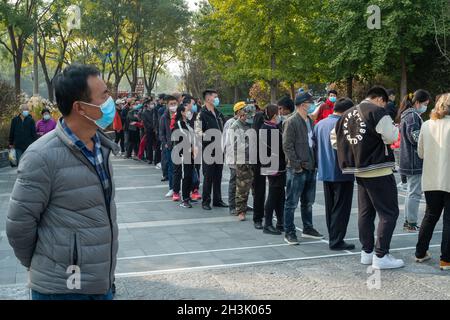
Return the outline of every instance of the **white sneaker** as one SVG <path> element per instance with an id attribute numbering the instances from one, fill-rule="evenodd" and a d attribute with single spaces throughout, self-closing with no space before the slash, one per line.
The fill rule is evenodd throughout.
<path id="1" fill-rule="evenodd" d="M 373 261 L 373 259 L 374 253 L 366 253 L 365 251 L 361 251 L 361 264 L 366 265 L 372 265 Z"/>
<path id="2" fill-rule="evenodd" d="M 164 196 L 167 197 L 172 197 L 174 193 L 173 190 L 171 190 Z"/>
<path id="3" fill-rule="evenodd" d="M 393 269 L 400 268 L 404 267 L 404 262 L 403 260 L 394 258 L 391 254 L 386 254 L 383 258 L 379 258 L 375 255 L 374 254 L 372 268 L 380 270 L 385 269 Z"/>
<path id="4" fill-rule="evenodd" d="M 155 165 L 156 169 L 161 169 L 161 163 L 157 163 L 159 164 L 156 164 L 156 167 Z"/>

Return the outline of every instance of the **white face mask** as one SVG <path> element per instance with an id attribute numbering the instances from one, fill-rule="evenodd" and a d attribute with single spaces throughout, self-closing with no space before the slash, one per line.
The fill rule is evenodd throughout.
<path id="1" fill-rule="evenodd" d="M 169 111 L 172 113 L 176 112 L 177 108 L 177 106 L 169 106 Z"/>
<path id="2" fill-rule="evenodd" d="M 186 117 L 188 120 L 192 120 L 193 116 L 193 113 L 191 111 L 187 111 L 186 113 Z"/>

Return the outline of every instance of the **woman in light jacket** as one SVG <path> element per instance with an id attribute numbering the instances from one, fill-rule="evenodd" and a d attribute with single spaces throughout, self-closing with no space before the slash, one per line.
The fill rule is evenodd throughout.
<path id="1" fill-rule="evenodd" d="M 419 137 L 418 150 L 419 157 L 424 159 L 422 181 L 422 188 L 424 192 L 428 208 L 426 212 L 420 229 L 418 241 L 415 254 L 417 262 L 423 262 L 430 259 L 432 255 L 427 251 L 436 225 L 443 211 L 443 228 L 441 250 L 440 268 L 443 270 L 450 270 L 450 161 L 450 93 L 446 93 L 439 98 L 431 114 L 431 119 L 423 124 Z"/>

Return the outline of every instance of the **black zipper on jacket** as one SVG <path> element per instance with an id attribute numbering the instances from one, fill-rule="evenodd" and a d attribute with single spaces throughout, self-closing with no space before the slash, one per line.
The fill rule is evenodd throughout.
<path id="1" fill-rule="evenodd" d="M 73 265 L 78 265 L 78 257 L 77 244 L 77 240 L 76 233 L 74 233 L 74 245 L 73 258 L 72 256 L 73 260 Z"/>

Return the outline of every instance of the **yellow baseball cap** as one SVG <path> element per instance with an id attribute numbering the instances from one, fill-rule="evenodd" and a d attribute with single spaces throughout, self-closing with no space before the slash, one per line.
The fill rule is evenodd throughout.
<path id="1" fill-rule="evenodd" d="M 239 102 L 235 104 L 233 109 L 234 113 L 235 113 L 240 110 L 244 108 L 246 105 L 246 103 L 242 101 L 240 102 Z"/>

